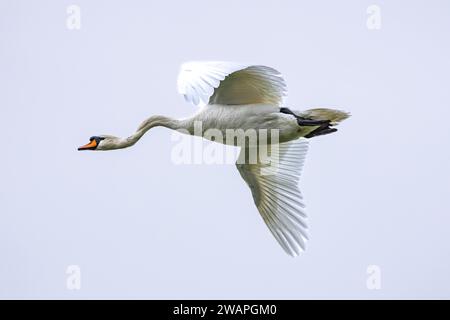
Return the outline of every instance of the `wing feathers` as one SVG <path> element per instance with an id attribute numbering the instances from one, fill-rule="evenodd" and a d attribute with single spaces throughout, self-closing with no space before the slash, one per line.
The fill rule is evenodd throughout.
<path id="1" fill-rule="evenodd" d="M 285 82 L 280 73 L 276 70 L 272 68 L 264 66 L 252 66 L 229 62 L 190 62 L 182 65 L 178 78 L 178 91 L 185 96 L 185 100 L 197 106 L 208 104 L 236 105 L 253 104 L 270 104 L 280 106 L 287 92 Z"/>
<path id="2" fill-rule="evenodd" d="M 307 229 L 305 207 L 302 201 L 302 196 L 297 186 L 301 173 L 302 166 L 307 152 L 307 141 L 302 139 L 277 145 L 279 148 L 271 147 L 269 150 L 271 159 L 278 158 L 278 162 L 275 168 L 268 168 L 269 164 L 263 164 L 259 162 L 256 164 L 237 164 L 238 170 L 250 188 L 256 205 L 264 221 L 275 238 L 286 252 L 291 255 L 295 256 L 305 249 L 305 242 L 308 238 Z"/>

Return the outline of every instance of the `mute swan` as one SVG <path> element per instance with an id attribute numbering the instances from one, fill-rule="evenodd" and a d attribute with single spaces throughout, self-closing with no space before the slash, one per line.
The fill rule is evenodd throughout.
<path id="1" fill-rule="evenodd" d="M 272 68 L 259 65 L 245 65 L 228 62 L 190 62 L 182 65 L 178 78 L 178 90 L 188 102 L 201 107 L 192 117 L 184 119 L 174 119 L 164 116 L 153 116 L 145 120 L 132 135 L 126 138 L 120 138 L 108 135 L 93 136 L 88 143 L 77 150 L 111 150 L 131 147 L 150 129 L 156 126 L 161 126 L 193 135 L 195 122 L 201 122 L 203 130 L 217 129 L 225 134 L 226 129 L 261 130 L 278 130 L 278 143 L 269 140 L 266 144 L 268 155 L 278 157 L 278 164 L 272 173 L 264 174 L 263 170 L 269 165 L 259 157 L 252 163 L 246 158 L 236 165 L 240 174 L 250 188 L 256 206 L 268 228 L 281 246 L 290 256 L 297 256 L 305 247 L 305 242 L 308 238 L 305 212 L 301 194 L 298 188 L 298 182 L 308 146 L 308 139 L 316 136 L 328 134 L 338 130 L 333 127 L 350 115 L 346 112 L 324 108 L 312 109 L 302 112 L 292 111 L 284 106 L 284 98 L 287 92 L 285 82 L 280 73 Z M 223 143 L 241 146 L 241 153 L 254 147 L 242 142 L 238 144 L 235 139 Z M 258 144 L 263 143 L 258 139 Z"/>

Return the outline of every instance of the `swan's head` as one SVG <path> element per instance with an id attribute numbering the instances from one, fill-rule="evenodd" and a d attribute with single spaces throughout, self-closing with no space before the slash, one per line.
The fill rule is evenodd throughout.
<path id="1" fill-rule="evenodd" d="M 79 151 L 88 150 L 112 150 L 121 148 L 121 139 L 117 137 L 111 136 L 104 135 L 100 136 L 93 136 L 89 138 L 90 142 L 78 148 Z"/>

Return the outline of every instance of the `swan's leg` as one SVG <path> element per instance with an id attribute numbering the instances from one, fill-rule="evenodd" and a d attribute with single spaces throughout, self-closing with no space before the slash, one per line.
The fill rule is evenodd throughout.
<path id="1" fill-rule="evenodd" d="M 310 138 L 318 136 L 323 135 L 329 134 L 337 131 L 337 129 L 335 128 L 331 128 L 330 125 L 331 121 L 329 120 L 313 120 L 298 116 L 294 112 L 287 108 L 280 108 L 280 112 L 283 113 L 292 115 L 296 117 L 297 121 L 297 123 L 301 126 L 317 126 L 319 127 L 315 129 L 303 137 L 308 138 Z"/>
<path id="2" fill-rule="evenodd" d="M 283 113 L 293 115 L 295 118 L 296 116 L 297 121 L 300 126 L 320 126 L 324 125 L 327 126 L 331 123 L 330 122 L 329 120 L 312 120 L 301 117 L 297 115 L 292 111 L 290 109 L 286 108 L 282 107 L 284 108 L 280 108 L 280 112 Z"/>

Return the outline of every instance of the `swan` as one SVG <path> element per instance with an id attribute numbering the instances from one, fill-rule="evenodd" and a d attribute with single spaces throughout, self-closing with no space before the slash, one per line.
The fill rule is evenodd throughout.
<path id="1" fill-rule="evenodd" d="M 135 133 L 128 137 L 122 138 L 109 135 L 92 136 L 87 144 L 77 150 L 110 150 L 121 149 L 133 146 L 151 128 L 160 126 L 191 135 L 199 135 L 210 140 L 214 140 L 205 134 L 208 129 L 213 129 L 225 135 L 229 129 L 253 130 L 257 132 L 268 130 L 277 132 L 276 138 L 263 139 L 258 135 L 256 141 L 232 139 L 217 142 L 242 147 L 236 166 L 240 174 L 250 189 L 256 206 L 267 227 L 286 253 L 292 256 L 296 256 L 306 249 L 305 242 L 309 240 L 303 198 L 298 186 L 302 168 L 308 148 L 308 140 L 313 137 L 325 135 L 338 131 L 335 127 L 341 121 L 349 117 L 349 113 L 338 110 L 322 108 L 311 109 L 302 112 L 289 109 L 283 104 L 287 93 L 286 83 L 281 74 L 273 68 L 261 65 L 249 65 L 231 62 L 219 62 L 190 62 L 182 64 L 177 83 L 179 91 L 185 100 L 200 108 L 193 116 L 182 119 L 175 119 L 160 115 L 154 115 L 142 122 Z M 273 166 L 256 151 L 256 158 L 250 159 L 251 151 L 265 145 L 269 158 L 278 159 Z M 195 133 L 195 127 L 200 122 L 202 126 L 200 133 Z M 264 171 L 273 167 L 274 170 Z"/>

